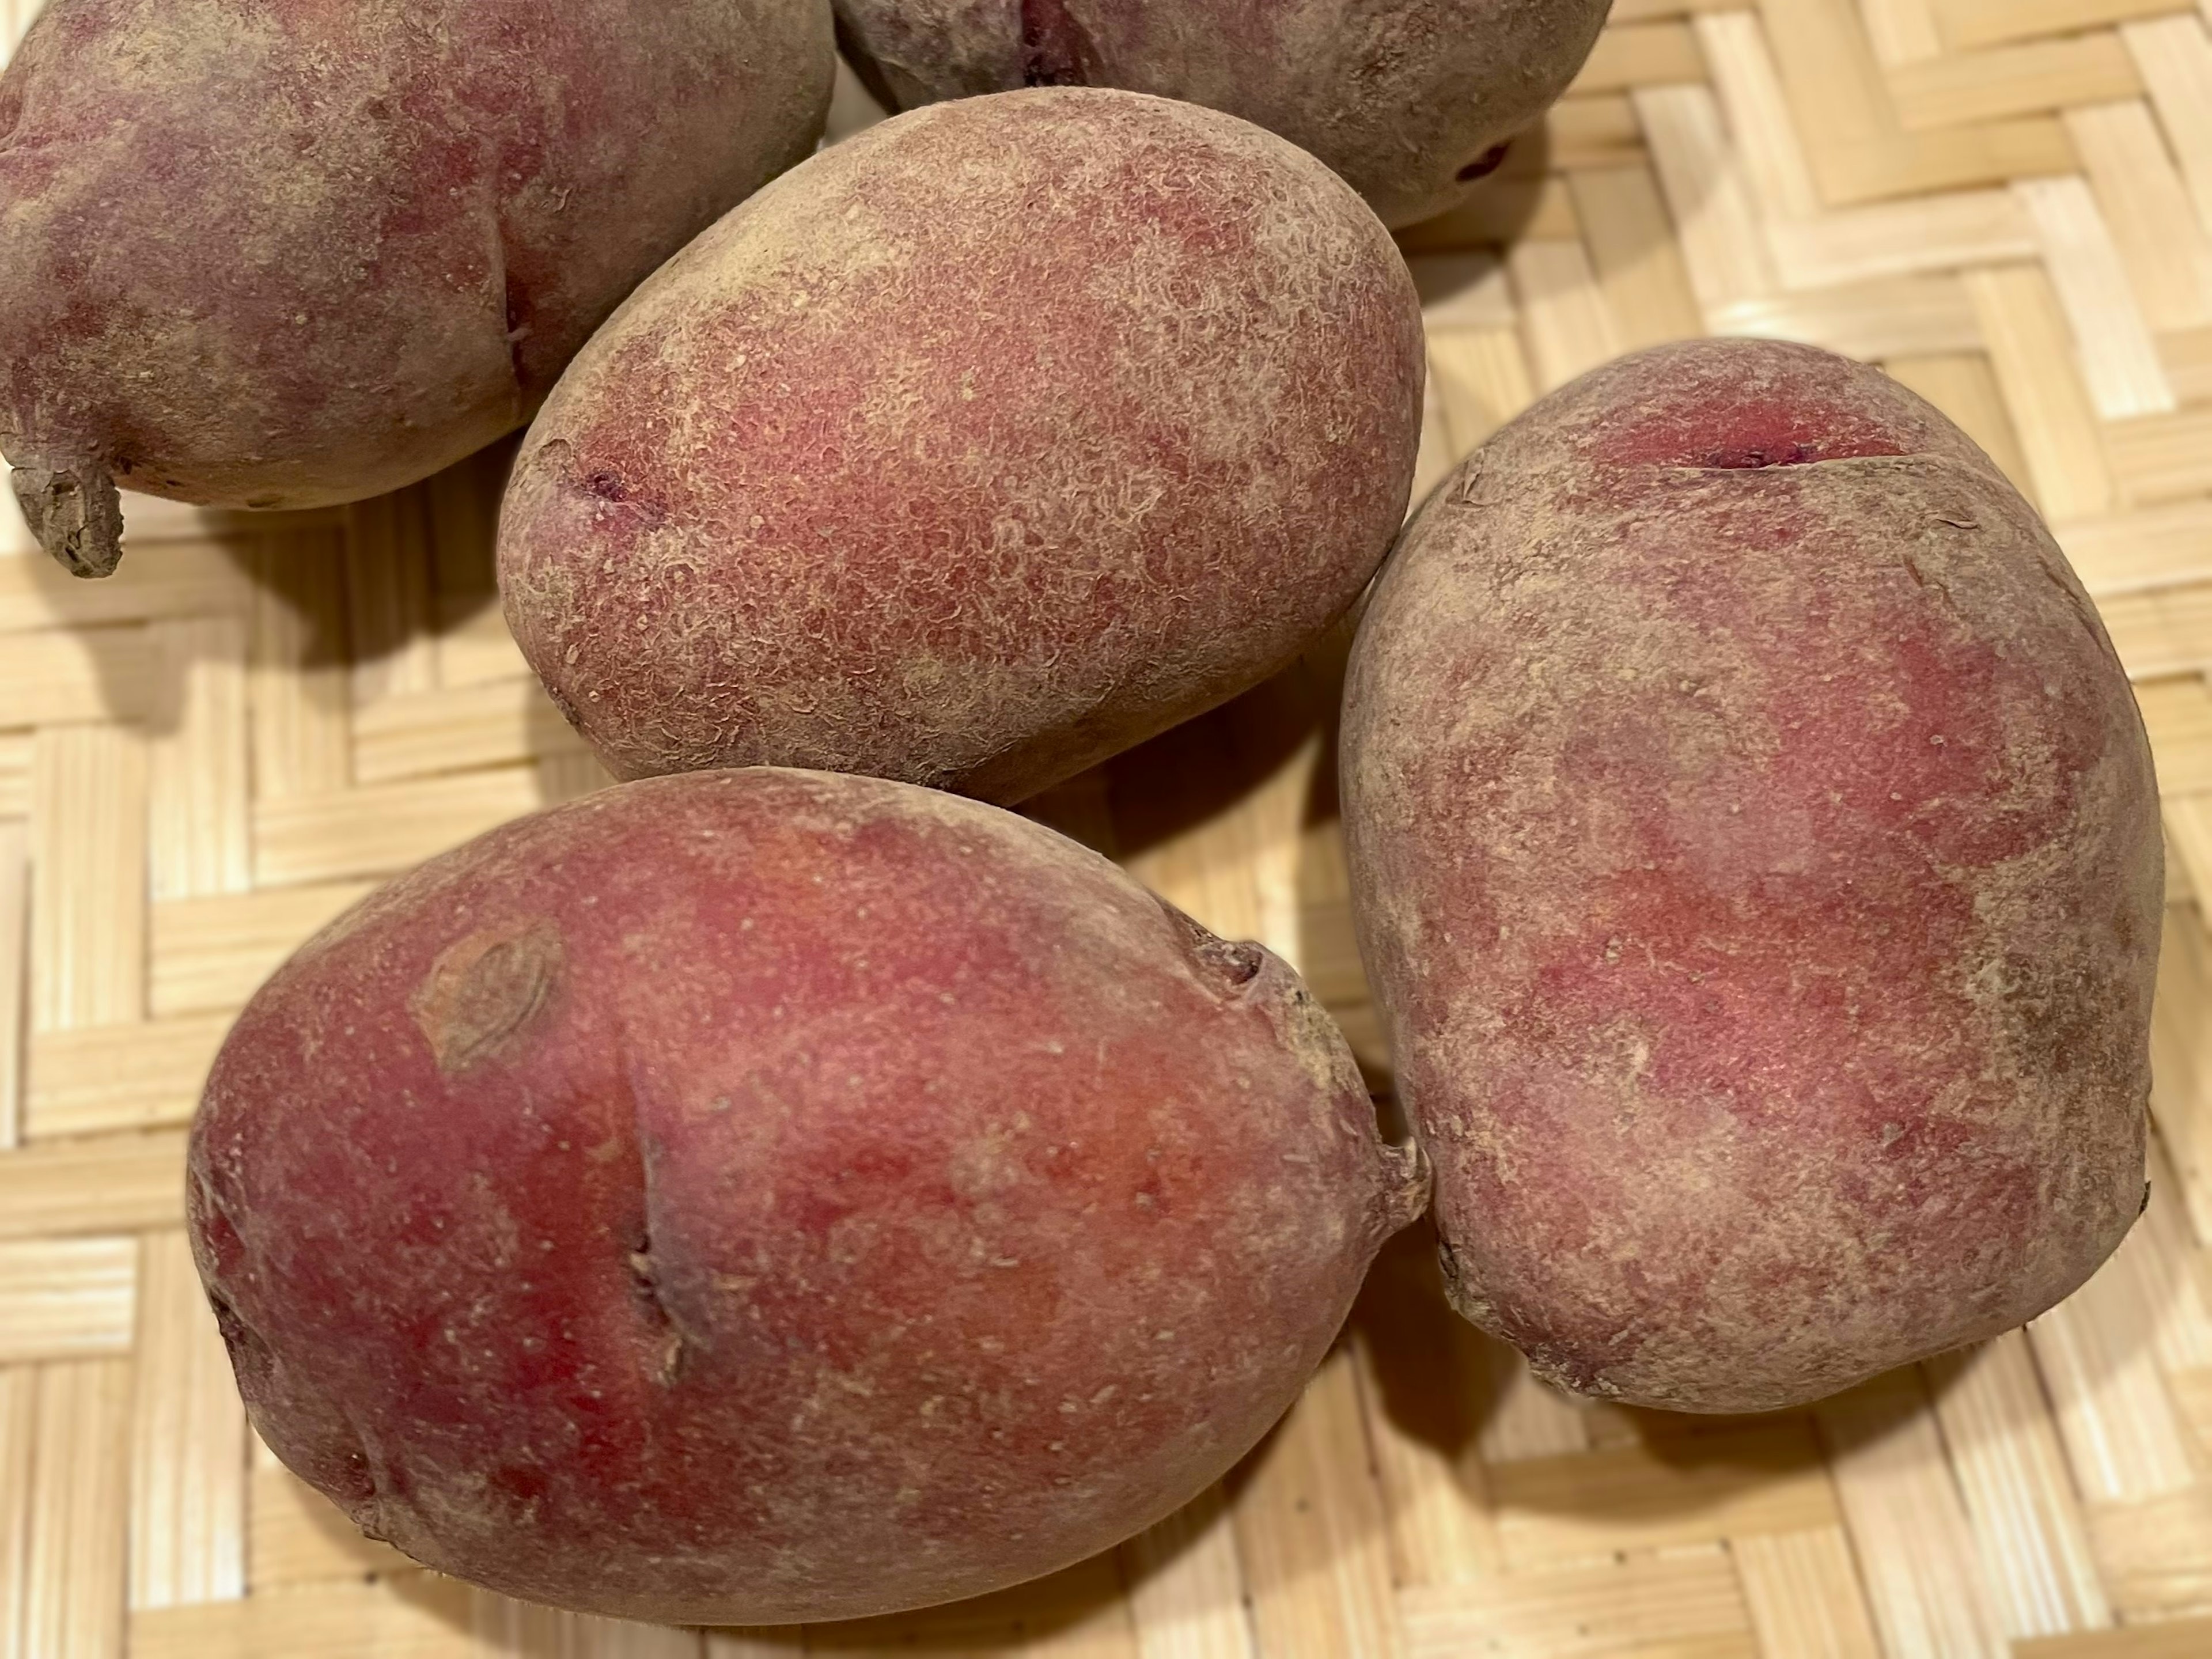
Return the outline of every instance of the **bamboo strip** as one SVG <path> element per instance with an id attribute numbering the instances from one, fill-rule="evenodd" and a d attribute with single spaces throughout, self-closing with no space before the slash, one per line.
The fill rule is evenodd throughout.
<path id="1" fill-rule="evenodd" d="M 1262 1451 L 1241 1468 L 1230 1487 L 1230 1501 L 1261 1653 L 1267 1659 L 1393 1659 L 1405 1650 L 1393 1595 L 1381 1498 L 1370 1468 L 1351 1357 L 1340 1352 L 1327 1361 Z"/>
<path id="2" fill-rule="evenodd" d="M 252 1468 L 248 1474 L 247 1581 L 254 1595 L 331 1581 L 359 1580 L 371 1574 L 388 1575 L 410 1570 L 414 1565 L 391 1546 L 368 1539 L 326 1499 L 270 1457 L 268 1467 Z"/>
<path id="3" fill-rule="evenodd" d="M 430 690 L 437 686 L 438 655 L 432 627 L 436 613 L 432 566 L 428 491 L 420 485 L 352 505 L 347 510 L 344 565 L 350 638 L 351 702 L 357 712 L 389 696 Z"/>
<path id="4" fill-rule="evenodd" d="M 325 884 L 400 871 L 539 806 L 544 799 L 535 770 L 523 765 L 311 795 L 297 795 L 258 802 L 255 816 L 256 877 L 258 884 Z"/>
<path id="5" fill-rule="evenodd" d="M 470 1598 L 471 1629 L 477 1653 L 486 1659 L 702 1659 L 705 1647 L 701 1632 L 575 1614 L 478 1590 Z"/>
<path id="6" fill-rule="evenodd" d="M 27 817 L 29 810 L 29 776 L 33 738 L 28 731 L 0 732 L 0 819 L 20 819 Z"/>
<path id="7" fill-rule="evenodd" d="M 131 1483 L 131 1607 L 134 1611 L 239 1598 L 246 1593 L 246 1421 L 224 1349 L 183 1233 L 165 1229 L 145 1236 L 141 1260 Z"/>
<path id="8" fill-rule="evenodd" d="M 0 726 L 43 726 L 73 721 L 131 720 L 140 717 L 149 705 L 153 690 L 153 665 L 143 627 L 116 626 L 68 630 L 45 630 L 9 636 L 0 655 Z"/>
<path id="9" fill-rule="evenodd" d="M 1443 331 L 1431 337 L 1429 356 L 1444 412 L 1448 447 L 1454 464 L 1534 401 L 1537 394 L 1517 327 L 1502 329 Z"/>
<path id="10" fill-rule="evenodd" d="M 1742 180 L 1737 149 L 1729 142 L 1717 100 L 1704 87 L 1670 87 L 1638 91 L 1634 99 L 1679 239 L 1689 282 L 1710 327 L 1718 313 L 1730 306 L 1765 297 L 1779 288 L 1756 207 Z"/>
<path id="11" fill-rule="evenodd" d="M 2118 252 L 2086 182 L 2072 177 L 2020 182 L 2014 190 L 2038 228 L 2045 264 L 2061 307 L 2069 320 L 2085 383 L 2097 414 L 2106 422 L 2172 412 L 2178 405 L 2148 325 L 2135 301 Z"/>
<path id="12" fill-rule="evenodd" d="M 2094 1506 L 2088 1516 L 2106 1592 L 2124 1625 L 2143 1620 L 2198 1613 L 2212 1604 L 2212 1494 L 2200 1485 L 2142 1504 Z"/>
<path id="13" fill-rule="evenodd" d="M 2183 15 L 2128 26 L 2123 33 L 2197 209 L 2200 229 L 2212 230 L 2212 42 L 2202 21 Z"/>
<path id="14" fill-rule="evenodd" d="M 349 690 L 345 663 L 347 636 L 343 541 L 340 538 L 318 537 L 271 543 L 257 550 L 253 560 L 258 582 L 253 620 L 251 678 L 254 786 L 256 799 L 314 795 L 343 788 L 350 782 Z"/>
<path id="15" fill-rule="evenodd" d="M 2013 116 L 2033 114 L 2141 95 L 2142 86 L 2132 57 L 2116 34 L 2099 33 L 2057 40 L 2041 40 L 1969 53 L 1948 54 L 1890 70 L 1887 82 L 1901 124 L 1908 131 L 1955 127 Z"/>
<path id="16" fill-rule="evenodd" d="M 0 1243 L 0 1367 L 36 1361 L 92 1358 L 126 1352 L 131 1346 L 137 1249 L 133 1238 L 112 1237 L 62 1240 L 34 1239 Z"/>
<path id="17" fill-rule="evenodd" d="M 2072 351 L 2063 315 L 2046 276 L 2033 267 L 2014 267 L 1968 273 L 1967 289 L 2033 484 L 2033 494 L 2048 518 L 2062 520 L 2101 516 L 2115 504 L 2117 489 L 2104 457 L 2103 437 L 2085 391 L 2071 365 Z"/>
<path id="18" fill-rule="evenodd" d="M 1956 48 L 1972 48 L 2048 35 L 2066 34 L 2092 27 L 2170 13 L 2180 9 L 2174 0 L 1935 0 L 1938 19 L 1947 40 Z"/>
<path id="19" fill-rule="evenodd" d="M 1569 177 L 1598 284 L 1625 349 L 1633 350 L 1703 334 L 1704 324 L 1655 179 L 1649 165 L 1639 165 L 1578 171 Z"/>
<path id="20" fill-rule="evenodd" d="M 1501 1464 L 1489 1472 L 1489 1482 L 1508 1566 L 1516 1571 L 1555 1563 L 1697 1544 L 1742 1535 L 1808 1531 L 1840 1523 L 1841 1516 L 1817 1446 L 1803 1421 L 1789 1421 L 1671 1440 L 1662 1455 L 1645 1444 Z"/>
<path id="21" fill-rule="evenodd" d="M 1421 301 L 1425 328 L 1432 337 L 1438 331 L 1510 329 L 1516 325 L 1517 315 L 1504 265 L 1494 250 L 1412 255 L 1406 261 Z"/>
<path id="22" fill-rule="evenodd" d="M 156 1022 L 180 1014 L 239 1009 L 280 963 L 304 941 L 374 889 L 374 883 L 354 881 L 273 888 L 259 891 L 155 904 L 151 910 L 150 1013 Z"/>
<path id="23" fill-rule="evenodd" d="M 1693 23 L 1703 52 L 1711 68 L 1713 88 L 1724 112 L 1726 128 L 1742 168 L 1743 177 L 1761 214 L 1771 222 L 1802 224 L 1820 219 L 1826 211 L 1758 15 L 1747 9 L 1698 16 Z"/>
<path id="24" fill-rule="evenodd" d="M 2203 1010 L 2212 1004 L 2212 940 L 2196 920 L 2169 903 L 2164 921 L 2158 1000 L 2154 1006 L 2152 1040 L 2154 1087 L 2152 1107 L 2161 1137 L 2172 1158 L 2198 1246 L 2212 1237 L 2212 1022 L 2203 1018 Z M 2212 875 L 2212 812 L 2204 812 L 2208 872 Z"/>
<path id="25" fill-rule="evenodd" d="M 1621 354 L 1624 345 L 1621 332 L 1593 275 L 1583 241 L 1530 240 L 1519 242 L 1510 252 L 1507 264 L 1518 307 L 1523 340 L 1540 392 L 1548 392 Z"/>
<path id="26" fill-rule="evenodd" d="M 1731 1540 L 1731 1550 L 1741 1581 L 1746 1604 L 1763 1656 L 1790 1656 L 1792 1659 L 1881 1659 L 1881 1651 L 1844 1530 L 1840 1525 L 1802 1533 L 1750 1534 Z"/>
<path id="27" fill-rule="evenodd" d="M 438 598 L 437 665 L 440 684 L 455 689 L 525 677 L 532 672 L 507 627 L 496 597 L 471 593 L 441 593 Z"/>
<path id="28" fill-rule="evenodd" d="M 29 1535 L 33 1497 L 38 1371 L 33 1366 L 0 1366 L 0 1659 L 32 1659 L 24 1619 L 28 1602 Z"/>
<path id="29" fill-rule="evenodd" d="M 2130 678 L 2141 682 L 2168 676 L 2201 672 L 2212 659 L 2212 648 L 2202 629 L 2212 622 L 2212 585 L 2112 596 L 2100 602 L 2100 615 Z"/>
<path id="30" fill-rule="evenodd" d="M 2200 675 L 2190 674 L 2142 682 L 2135 689 L 2135 696 L 2150 741 L 2162 794 L 2172 798 L 2212 790 L 2212 686 Z"/>
<path id="31" fill-rule="evenodd" d="M 2086 587 L 2095 599 L 2212 580 L 2212 502 L 2192 501 L 2166 508 L 2139 511 L 2112 517 L 2054 524 L 2053 532 Z"/>
<path id="32" fill-rule="evenodd" d="M 30 842 L 33 872 L 31 949 L 33 1029 L 47 1031 L 136 1021 L 143 1014 L 147 896 L 147 750 L 138 729 L 115 726 L 69 726 L 40 729 L 34 741 Z"/>
<path id="33" fill-rule="evenodd" d="M 1642 164 L 1645 161 L 1642 137 L 1631 102 L 1625 95 L 1609 94 L 1570 97 L 1555 105 L 1546 117 L 1544 126 L 1546 155 L 1550 167 L 1572 173 L 1577 170 Z"/>
<path id="34" fill-rule="evenodd" d="M 1972 1352 L 1945 1355 L 1925 1366 L 1951 1466 L 1955 1469 L 1994 1606 L 2005 1635 L 2011 1640 L 2110 1626 L 2113 1620 L 2095 1565 L 2087 1527 L 2026 1337 L 2014 1331 Z"/>
<path id="35" fill-rule="evenodd" d="M 1860 0 L 1874 53 L 1886 69 L 1892 70 L 1939 56 L 1944 49 L 1933 0 Z"/>
<path id="36" fill-rule="evenodd" d="M 130 1620 L 130 1659 L 205 1659 L 218 1653 L 227 1659 L 487 1659 L 473 1632 L 470 1589 L 458 1583 L 417 1571 L 375 1583 L 319 1586 L 314 1595 L 256 1595 L 240 1601 L 190 1604 L 137 1613 Z"/>
<path id="37" fill-rule="evenodd" d="M 1122 1546 L 1120 1553 L 1139 1659 L 1260 1659 L 1244 1601 L 1244 1585 L 1233 1524 L 1222 1489 L 1218 1485 L 1170 1517 Z"/>
<path id="38" fill-rule="evenodd" d="M 28 826 L 19 818 L 0 817 L 0 1153 L 20 1145 L 23 1133 L 23 1091 L 29 984 L 28 909 L 31 883 Z"/>
<path id="39" fill-rule="evenodd" d="M 2112 466 L 2130 506 L 2151 506 L 2201 495 L 2212 490 L 2212 407 L 2185 407 L 2174 413 L 2117 423 L 2106 428 L 2106 442 Z"/>
<path id="40" fill-rule="evenodd" d="M 2029 1326 L 2030 1337 L 2079 1488 L 2092 1504 L 2136 1504 L 2188 1489 L 2194 1480 L 2187 1437 L 2171 1401 L 2150 1346 L 2154 1335 L 2153 1316 L 2128 1278 L 2108 1268 L 2080 1291 Z"/>
<path id="41" fill-rule="evenodd" d="M 466 686 L 389 694 L 356 712 L 353 727 L 355 781 L 366 786 L 573 754 L 589 754 L 585 743 L 555 708 L 534 676 Z"/>
<path id="42" fill-rule="evenodd" d="M 231 1023 L 225 1013 L 39 1034 L 33 1039 L 25 1121 L 27 1138 L 37 1140 L 180 1125 L 189 1121 L 211 1063 Z"/>
<path id="43" fill-rule="evenodd" d="M 26 1652 L 35 1659 L 121 1659 L 124 1649 L 131 1364 L 125 1359 L 89 1359 L 44 1365 L 38 1370 L 37 1442 L 33 1461 L 23 1617 Z"/>
<path id="44" fill-rule="evenodd" d="M 2212 1620 L 2190 1620 L 2165 1624 L 2136 1626 L 2124 1630 L 2059 1638 L 2021 1644 L 2014 1647 L 2013 1659 L 2199 1659 L 2212 1650 Z"/>
<path id="45" fill-rule="evenodd" d="M 0 1239 L 65 1237 L 181 1224 L 184 1189 L 184 1135 L 165 1132 L 35 1146 L 0 1156 Z"/>
<path id="46" fill-rule="evenodd" d="M 2149 326 L 2162 332 L 2212 326 L 2212 245 L 2148 108 L 2141 100 L 2069 110 L 2064 119 Z"/>
<path id="47" fill-rule="evenodd" d="M 1705 67 L 1690 28 L 1684 23 L 1670 20 L 1642 23 L 1613 21 L 1602 33 L 1593 52 L 1571 86 L 1570 94 L 1580 96 L 1676 82 L 1696 82 L 1705 79 Z"/>
<path id="48" fill-rule="evenodd" d="M 1913 1372 L 1893 1375 L 1818 1406 L 1815 1412 L 1875 1621 L 1890 1659 L 2003 1659 L 2004 1643 L 1988 1601 L 1978 1553 L 1958 1489 L 1950 1478 L 1925 1392 Z"/>
<path id="49" fill-rule="evenodd" d="M 1486 1340 L 1446 1305 L 1434 1256 L 1435 1235 L 1424 1224 L 1389 1244 L 1371 1268 L 1353 1319 L 1361 1405 L 1388 1523 L 1394 1580 L 1400 1585 L 1443 1583 L 1493 1576 L 1505 1565 L 1479 1449 L 1490 1361 Z"/>
<path id="50" fill-rule="evenodd" d="M 2020 118 L 1929 131 L 1907 132 L 1900 124 L 1860 19 L 1849 0 L 1759 0 L 1767 34 L 1826 200 L 1838 206 L 1918 191 L 1954 189 L 2071 170 L 2076 162 L 2063 125 L 2050 117 Z"/>
<path id="51" fill-rule="evenodd" d="M 1710 318 L 1716 333 L 1797 341 L 1865 360 L 1965 353 L 1979 349 L 1984 338 L 1969 290 L 1958 277 L 1937 276 L 1887 279 L 1804 293 L 1784 293 L 1725 307 Z"/>
<path id="52" fill-rule="evenodd" d="M 1891 358 L 1885 366 L 1893 379 L 1932 403 L 1978 444 L 2015 484 L 2025 491 L 2030 486 L 2028 470 L 2002 392 L 1985 354 L 1972 353 Z"/>
<path id="53" fill-rule="evenodd" d="M 1046 1659 L 1137 1659 L 1136 1639 L 1111 1553 L 1038 1581 L 988 1596 L 918 1613 L 805 1627 L 805 1651 L 850 1659 L 897 1659 L 915 1650 L 1033 1656 Z M 771 1632 L 757 1634 L 756 1641 L 787 1641 L 795 1632 Z"/>
<path id="54" fill-rule="evenodd" d="M 127 558 L 113 576 L 91 582 L 73 576 L 41 552 L 18 557 L 0 556 L 0 634 L 58 628 L 82 629 L 177 617 L 245 614 L 251 609 L 253 589 L 236 550 L 214 541 L 166 546 L 145 559 Z M 20 525 L 11 509 L 5 517 Z"/>
<path id="55" fill-rule="evenodd" d="M 154 707 L 164 716 L 154 729 L 150 748 L 151 895 L 157 901 L 245 891 L 251 883 L 247 624 L 239 617 L 165 618 L 148 629 L 160 687 Z"/>
<path id="56" fill-rule="evenodd" d="M 1632 1557 L 1620 1562 L 1545 1570 L 1471 1583 L 1408 1588 L 1399 1595 L 1409 1659 L 1456 1659 L 1483 1652 L 1573 1659 L 1598 1655 L 1634 1655 L 1636 1659 L 1754 1659 L 1748 1610 L 1726 1551 L 1710 1546 L 1659 1556 Z"/>

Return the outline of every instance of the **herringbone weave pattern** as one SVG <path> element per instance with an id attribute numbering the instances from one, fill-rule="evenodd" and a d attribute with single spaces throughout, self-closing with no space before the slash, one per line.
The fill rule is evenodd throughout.
<path id="1" fill-rule="evenodd" d="M 2212 894 L 2212 0 L 1626 0 L 1577 89 L 1475 208 L 1403 238 L 1430 307 L 1431 392 L 1423 484 L 1534 396 L 1619 351 L 1701 331 L 1790 337 L 1876 361 L 1954 414 L 2045 508 L 2135 675 L 2162 774 L 2172 855 L 2150 1214 L 2100 1278 L 2030 1330 L 1790 1418 L 1692 1421 L 1565 1402 L 1443 1311 L 1418 1237 L 1386 1256 L 1340 1349 L 1281 1431 L 1219 1491 L 1115 1554 L 990 1601 L 860 1626 L 769 1632 L 670 1632 L 553 1615 L 441 1581 L 359 1538 L 252 1441 L 179 1233 L 182 1131 L 211 1051 L 262 974 L 372 883 L 496 823 L 605 781 L 529 678 L 499 622 L 487 556 L 496 459 L 340 514 L 246 520 L 136 503 L 133 555 L 112 582 L 76 585 L 21 548 L 0 556 L 0 1655 L 8 1659 L 774 1659 L 802 1652 L 1041 1653 L 1116 1659 L 1439 1659 L 1462 1654 L 1689 1659 L 2143 1659 L 2212 1655 L 2212 947 L 2196 893 Z M 1352 945 L 1328 772 L 1326 665 L 1316 665 L 1055 794 L 1042 809 L 1224 933 L 1260 938 L 1302 964 L 1382 1076 L 1388 1072 Z"/>

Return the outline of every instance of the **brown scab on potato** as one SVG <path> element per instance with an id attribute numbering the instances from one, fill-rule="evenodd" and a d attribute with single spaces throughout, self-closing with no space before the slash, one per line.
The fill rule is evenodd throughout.
<path id="1" fill-rule="evenodd" d="M 515 928 L 486 929 L 465 936 L 441 953 L 408 1003 L 410 1009 L 443 1072 L 458 1073 L 486 1057 L 523 1028 L 544 1008 L 562 967 L 562 948 L 557 926 L 539 917 Z"/>

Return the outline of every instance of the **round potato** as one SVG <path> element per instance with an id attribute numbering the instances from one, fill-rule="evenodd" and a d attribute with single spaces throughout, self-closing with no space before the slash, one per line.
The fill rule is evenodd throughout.
<path id="1" fill-rule="evenodd" d="M 655 276 L 580 356 L 529 433 L 501 516 L 499 576 L 514 636 L 561 707 L 619 778 L 721 765 L 774 764 L 872 774 L 1012 803 L 1237 694 L 1291 661 L 1353 603 L 1401 522 L 1418 447 L 1424 362 L 1419 302 L 1406 268 L 1374 215 L 1311 157 L 1232 117 L 1133 94 L 1064 88 L 963 100 L 888 121 L 818 155 L 732 214 Z"/>

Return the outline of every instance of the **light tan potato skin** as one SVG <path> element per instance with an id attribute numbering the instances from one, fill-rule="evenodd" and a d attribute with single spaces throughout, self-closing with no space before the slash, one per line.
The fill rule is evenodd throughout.
<path id="1" fill-rule="evenodd" d="M 875 780 L 759 769 L 695 774 L 619 787 L 495 831 L 384 889 L 310 942 L 252 1001 L 219 1055 L 191 1137 L 189 1211 L 196 1253 L 258 1431 L 284 1461 L 368 1529 L 440 1570 L 561 1607 L 665 1622 L 755 1625 L 893 1611 L 981 1592 L 1059 1568 L 1146 1527 L 1216 1480 L 1290 1405 L 1337 1332 L 1376 1249 L 1425 1202 L 1425 1166 L 1376 1139 L 1374 1109 L 1343 1039 L 1288 968 L 1261 949 L 1217 939 L 1097 855 L 1028 820 L 953 796 Z"/>
<path id="2" fill-rule="evenodd" d="M 1457 204 L 1491 161 L 1490 152 L 1535 123 L 1578 72 L 1595 45 L 1611 0 L 836 0 L 841 43 L 866 80 L 896 108 L 1041 83 L 1111 86 L 1184 100 L 1235 114 L 1291 139 L 1342 175 L 1393 228 L 1432 216 Z"/>
<path id="3" fill-rule="evenodd" d="M 2149 1014 L 2159 937 L 2163 863 L 2151 757 L 2124 674 L 2079 583 L 2030 507 L 1954 426 L 1877 371 L 1802 348 L 1742 341 L 1669 347 L 1605 368 L 1540 404 L 1470 459 L 1413 520 L 1363 622 L 1346 694 L 1344 786 L 1363 949 L 1389 1020 L 1402 1094 L 1437 1167 L 1437 1214 L 1456 1305 L 1570 1388 L 1644 1405 L 1704 1412 L 1779 1409 L 2023 1322 L 2075 1290 L 2115 1248 L 2142 1206 Z"/>
<path id="4" fill-rule="evenodd" d="M 1401 524 L 1418 450 L 1424 361 L 1418 296 L 1389 237 L 1357 198 L 1311 158 L 1249 124 L 1188 105 L 1113 91 L 1059 88 L 940 105 L 886 122 L 819 155 L 744 204 L 656 275 L 579 357 L 527 436 L 501 518 L 499 579 L 514 635 L 556 701 L 620 778 L 720 765 L 781 764 L 870 774 L 1012 803 L 1241 692 L 1289 663 L 1352 606 Z"/>

